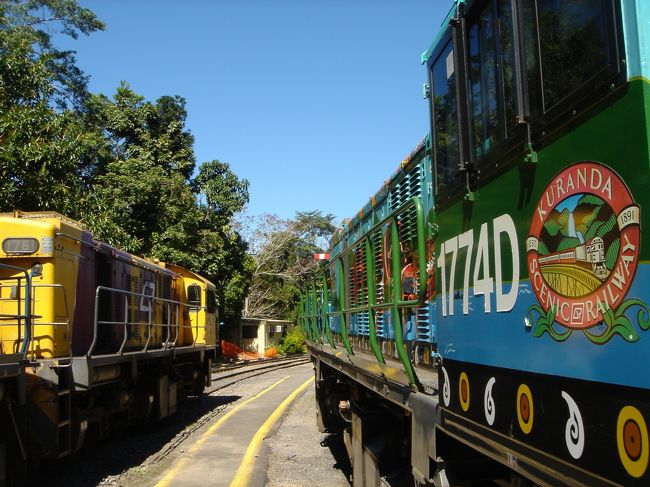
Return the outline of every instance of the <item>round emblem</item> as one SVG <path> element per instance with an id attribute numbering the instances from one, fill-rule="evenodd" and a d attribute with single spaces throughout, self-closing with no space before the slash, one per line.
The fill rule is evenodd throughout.
<path id="1" fill-rule="evenodd" d="M 613 170 L 601 164 L 593 162 L 581 162 L 569 167 L 557 175 L 543 192 L 533 215 L 526 245 L 528 270 L 532 287 L 541 307 L 547 312 L 551 311 L 554 321 L 570 329 L 585 330 L 603 321 L 608 311 L 617 309 L 622 303 L 633 281 L 638 264 L 640 247 L 640 209 L 635 203 L 627 186 Z"/>
<path id="2" fill-rule="evenodd" d="M 517 394 L 517 411 L 518 421 L 521 429 L 525 434 L 529 434 L 533 428 L 534 420 L 534 409 L 531 390 L 527 385 L 521 384 L 518 389 Z"/>
<path id="3" fill-rule="evenodd" d="M 638 409 L 632 406 L 626 406 L 620 411 L 617 422 L 617 445 L 620 458 L 623 465 L 629 474 L 636 478 L 642 477 L 646 470 L 648 465 L 650 451 L 650 447 L 648 441 L 648 430 L 643 416 Z"/>
<path id="4" fill-rule="evenodd" d="M 459 385 L 459 393 L 460 403 L 463 411 L 467 412 L 469 408 L 470 404 L 470 393 L 469 380 L 467 375 L 464 371 L 460 374 Z"/>

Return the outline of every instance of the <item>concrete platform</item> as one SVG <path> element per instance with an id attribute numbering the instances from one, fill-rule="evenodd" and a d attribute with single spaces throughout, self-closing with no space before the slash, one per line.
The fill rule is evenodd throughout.
<path id="1" fill-rule="evenodd" d="M 184 442 L 186 446 L 161 468 L 156 478 L 150 478 L 148 485 L 159 487 L 187 487 L 199 485 L 224 486 L 264 486 L 266 482 L 268 461 L 268 447 L 263 440 L 274 433 L 279 426 L 282 415 L 286 413 L 292 403 L 285 402 L 291 395 L 293 400 L 310 391 L 313 395 L 313 371 L 311 365 L 308 364 L 264 376 L 251 382 L 248 393 L 238 401 L 234 403 Z M 286 409 L 277 413 L 278 408 L 283 402 Z M 318 444 L 313 448 L 321 448 Z"/>

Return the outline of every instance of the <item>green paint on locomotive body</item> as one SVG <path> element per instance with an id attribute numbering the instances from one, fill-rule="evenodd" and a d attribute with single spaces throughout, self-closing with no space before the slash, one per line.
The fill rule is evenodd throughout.
<path id="1" fill-rule="evenodd" d="M 437 241 L 441 242 L 492 219 L 506 212 L 511 215 L 516 225 L 519 242 L 525 242 L 536 205 L 549 183 L 557 174 L 568 166 L 583 161 L 599 162 L 614 169 L 628 186 L 636 202 L 642 206 L 650 200 L 650 126 L 647 122 L 650 116 L 650 82 L 644 79 L 636 79 L 621 87 L 588 111 L 541 139 L 538 151 L 539 162 L 535 164 L 526 162 L 524 147 L 512 160 L 504 162 L 505 169 L 499 174 L 477 184 L 473 201 L 469 202 L 462 197 L 446 208 L 436 211 L 440 231 Z M 650 224 L 650 211 L 641 211 L 642 227 Z M 650 246 L 643 246 L 641 260 L 650 260 Z M 520 259 L 520 276 L 527 276 L 526 261 Z M 462 286 L 462 279 L 455 279 L 457 290 Z M 513 270 L 505 268 L 504 274 L 511 275 Z M 458 277 L 463 269 L 457 269 Z"/>
<path id="2" fill-rule="evenodd" d="M 628 485 L 643 485 L 650 474 L 646 468 L 635 470 L 620 447 L 624 440 L 617 431 L 617 421 L 636 421 L 645 432 L 642 415 L 634 407 L 647 412 L 645 396 L 650 385 L 650 373 L 644 365 L 650 355 L 650 310 L 647 290 L 650 283 L 650 248 L 644 235 L 650 224 L 650 82 L 639 77 L 623 84 L 583 112 L 567 116 L 565 123 L 537 141 L 538 163 L 527 162 L 523 143 L 519 154 L 501 164 L 500 172 L 477 182 L 471 203 L 462 197 L 436 212 L 440 230 L 436 243 L 436 254 L 447 272 L 445 284 L 439 263 L 436 279 L 436 316 L 438 347 L 442 356 L 441 391 L 447 417 L 465 427 L 464 441 L 481 444 L 481 438 L 497 434 L 503 450 L 507 436 L 539 452 L 529 457 L 548 464 L 561 460 L 569 478 L 576 474 L 572 465 L 592 475 Z M 619 220 L 604 229 L 622 235 L 615 246 L 615 263 L 597 283 L 602 288 L 577 292 L 577 299 L 561 296 L 558 302 L 549 298 L 548 275 L 538 272 L 540 259 L 553 253 L 542 249 L 544 239 L 534 229 L 556 230 L 547 220 L 551 211 L 566 207 L 571 198 L 604 202 Z M 503 292 L 508 292 L 513 276 L 518 276 L 516 304 L 500 313 L 495 308 L 495 286 L 489 311 L 483 308 L 484 296 L 475 292 L 474 277 L 496 276 L 493 222 L 505 214 L 510 216 L 516 230 L 516 249 L 506 237 L 499 242 Z M 441 297 L 443 286 L 450 283 L 451 254 L 443 255 L 446 246 L 471 230 L 474 240 L 473 255 L 466 267 L 466 250 L 456 252 L 454 288 Z M 572 312 L 589 301 L 589 296 L 603 307 L 601 316 L 595 315 L 591 323 L 575 324 Z M 476 250 L 482 225 L 487 224 L 489 271 L 471 274 L 481 259 Z M 576 438 L 583 442 L 580 450 L 564 437 L 568 405 L 570 414 L 581 414 Z M 536 407 L 534 419 L 523 417 L 518 405 L 523 399 Z M 493 401 L 497 419 L 484 408 L 483 395 Z M 469 312 L 464 315 L 461 302 L 465 292 L 471 294 Z M 631 225 L 625 226 L 626 208 L 637 209 Z M 463 402 L 458 390 L 472 390 L 472 402 Z M 510 444 L 522 463 L 529 453 Z M 594 232 L 580 236 L 588 246 Z M 463 286 L 469 268 L 469 289 Z M 486 431 L 486 421 L 494 421 Z M 579 182 L 576 173 L 585 177 Z"/>

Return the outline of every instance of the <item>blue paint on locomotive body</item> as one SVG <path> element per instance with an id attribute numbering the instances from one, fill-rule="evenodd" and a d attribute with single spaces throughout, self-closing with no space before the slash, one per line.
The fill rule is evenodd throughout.
<path id="1" fill-rule="evenodd" d="M 440 318 L 437 322 L 440 338 L 439 351 L 444 358 L 458 361 L 527 372 L 642 388 L 650 388 L 650 369 L 638 365 L 645 363 L 650 353 L 650 331 L 646 332 L 635 323 L 635 328 L 640 337 L 637 342 L 630 342 L 619 336 L 615 336 L 606 343 L 599 345 L 590 341 L 584 333 L 576 330 L 564 342 L 556 342 L 546 332 L 538 337 L 533 336 L 533 329 L 526 320 L 530 307 L 538 303 L 532 290 L 530 280 L 521 281 L 516 306 L 508 313 L 482 314 L 483 296 L 474 296 L 470 287 L 470 307 L 475 310 L 466 316 L 462 312 L 462 300 L 455 300 L 454 315 Z M 641 264 L 627 296 L 643 298 L 650 287 L 650 264 Z M 601 323 L 588 331 L 595 335 L 601 333 L 605 325 Z M 629 314 L 634 321 L 640 308 L 630 310 Z M 440 311 L 442 304 L 439 295 L 434 306 Z"/>
<path id="2" fill-rule="evenodd" d="M 622 7 L 623 31 L 625 40 L 627 73 L 628 79 L 632 79 L 640 77 L 650 79 L 650 53 L 647 48 L 650 43 L 650 3 L 646 0 L 622 0 Z"/>

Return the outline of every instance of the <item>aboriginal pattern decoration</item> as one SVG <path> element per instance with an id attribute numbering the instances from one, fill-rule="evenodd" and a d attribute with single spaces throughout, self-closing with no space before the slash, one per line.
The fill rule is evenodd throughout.
<path id="1" fill-rule="evenodd" d="M 506 445 L 516 450 L 523 443 L 540 453 L 536 461 L 550 468 L 561 469 L 552 459 L 597 473 L 601 478 L 624 479 L 623 485 L 649 485 L 650 437 L 647 425 L 647 412 L 638 399 L 636 390 L 627 387 L 545 375 L 514 372 L 487 366 L 476 367 L 466 363 L 446 360 L 440 374 L 441 402 L 445 405 L 445 427 L 461 436 L 470 431 L 480 431 L 480 441 L 487 439 L 505 444 L 511 439 L 514 443 Z M 472 408 L 470 391 L 481 396 Z"/>
<path id="2" fill-rule="evenodd" d="M 565 431 L 565 439 L 567 448 L 569 452 L 574 459 L 579 459 L 582 455 L 584 449 L 585 437 L 584 427 L 579 407 L 573 398 L 566 392 L 563 391 L 561 393 L 562 397 L 566 402 L 569 409 L 569 418 L 567 421 Z"/>
<path id="3" fill-rule="evenodd" d="M 443 374 L 444 379 L 443 383 L 442 392 L 443 401 L 446 407 L 449 407 L 450 403 L 451 396 L 449 376 L 445 367 L 440 367 Z"/>
<path id="4" fill-rule="evenodd" d="M 491 377 L 488 382 L 485 388 L 484 399 L 484 404 L 485 416 L 486 420 L 489 425 L 493 425 L 495 420 L 496 414 L 495 402 L 493 396 L 493 388 L 496 381 L 495 377 Z"/>
<path id="5" fill-rule="evenodd" d="M 527 320 L 536 338 L 547 334 L 557 341 L 565 341 L 574 331 L 581 331 L 590 341 L 603 345 L 617 335 L 630 343 L 640 339 L 637 329 L 645 331 L 650 327 L 650 310 L 646 303 L 636 298 L 626 298 L 638 266 L 640 247 L 640 207 L 636 205 L 627 186 L 615 172 L 606 166 L 593 162 L 581 162 L 566 169 L 557 175 L 543 192 L 532 217 L 529 235 L 526 244 L 528 270 L 532 287 L 539 303 L 529 307 Z"/>

